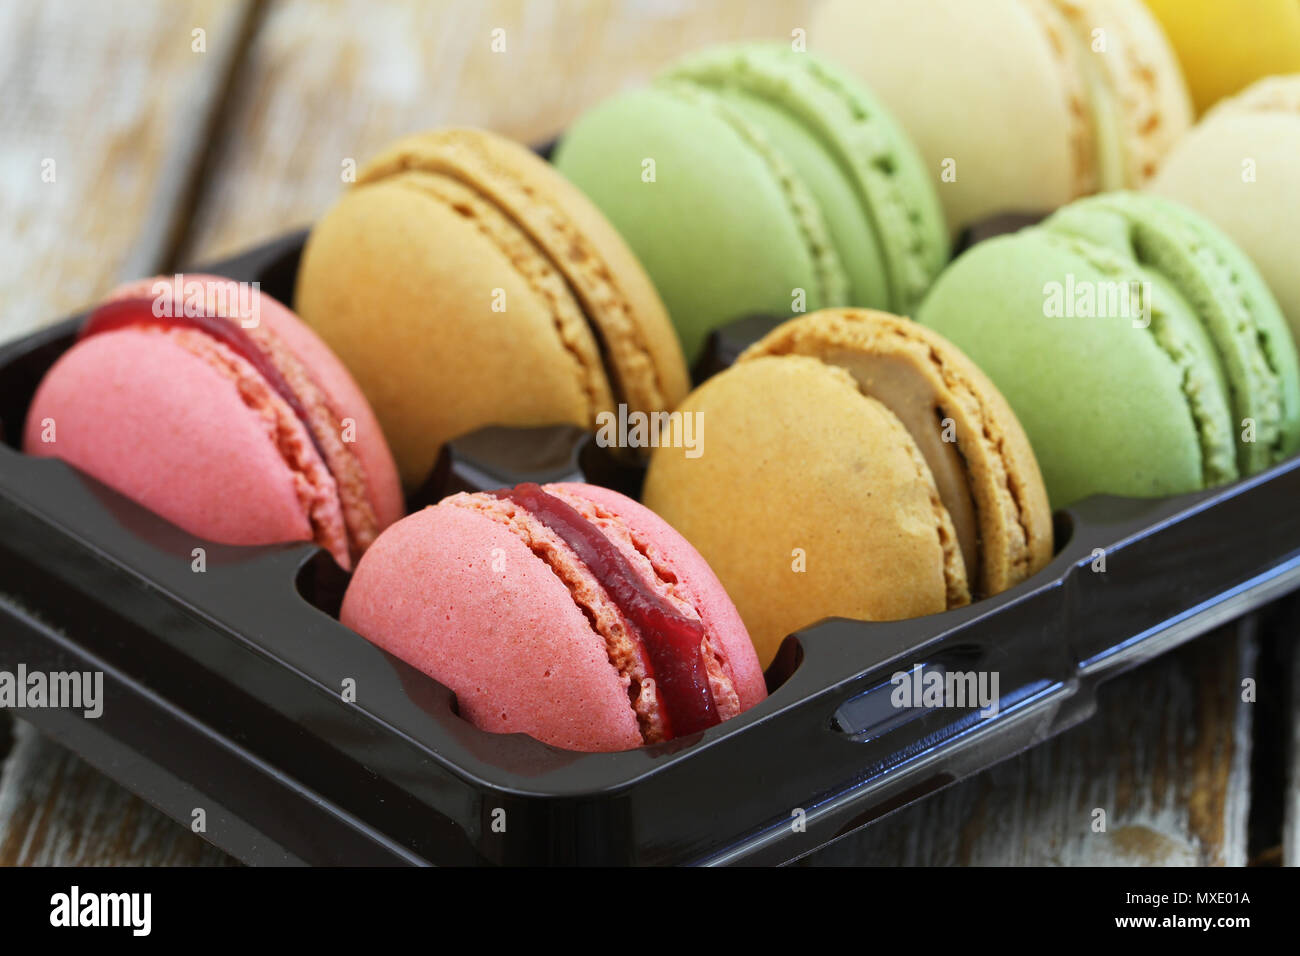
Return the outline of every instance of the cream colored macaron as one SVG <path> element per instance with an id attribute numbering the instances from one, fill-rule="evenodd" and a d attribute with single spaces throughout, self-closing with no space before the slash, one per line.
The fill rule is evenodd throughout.
<path id="1" fill-rule="evenodd" d="M 916 143 L 937 186 L 950 228 L 955 232 L 988 215 L 1001 212 L 1046 212 L 1092 192 L 1142 185 L 1192 120 L 1192 106 L 1178 62 L 1159 25 L 1139 0 L 828 0 L 818 8 L 809 28 L 809 48 L 837 60 L 871 87 Z"/>
<path id="2" fill-rule="evenodd" d="M 671 408 L 688 390 L 689 380 L 681 350 L 659 297 L 628 247 L 586 198 L 531 151 L 491 133 L 457 128 L 416 135 L 396 142 L 362 169 L 357 182 L 314 227 L 303 254 L 295 292 L 298 312 L 333 348 L 356 378 L 374 408 L 393 449 L 405 486 L 416 487 L 431 471 L 443 443 L 482 426 L 571 423 L 592 428 L 599 414 L 625 402 L 632 412 Z"/>
<path id="3" fill-rule="evenodd" d="M 711 565 L 739 609 L 766 667 L 786 635 L 830 615 L 883 621 L 934 613 L 1009 588 L 1043 567 L 1052 554 L 1052 519 L 1038 467 L 1020 424 L 995 388 L 956 348 L 935 333 L 903 318 L 866 310 L 835 308 L 788 321 L 744 353 L 737 364 L 706 382 L 686 399 L 679 411 L 697 417 L 698 455 L 665 441 L 652 457 L 642 499 L 692 542 Z"/>
<path id="4" fill-rule="evenodd" d="M 1233 240 L 1255 262 L 1285 314 L 1294 337 L 1300 342 L 1300 199 L 1300 73 L 1262 79 L 1234 97 L 1221 101 L 1174 149 L 1149 187 L 1152 191 L 1185 204 L 1208 218 Z"/>

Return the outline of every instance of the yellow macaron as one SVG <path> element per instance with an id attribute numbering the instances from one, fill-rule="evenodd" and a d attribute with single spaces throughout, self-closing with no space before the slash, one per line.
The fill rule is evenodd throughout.
<path id="1" fill-rule="evenodd" d="M 1300 72 L 1300 1 L 1290 0 L 1146 0 L 1163 26 L 1180 59 L 1198 112 L 1203 112 L 1220 99 L 1237 92 L 1263 76 Z"/>
<path id="2" fill-rule="evenodd" d="M 642 500 L 682 533 L 710 563 L 742 615 L 765 667 L 787 634 L 830 616 L 886 621 L 935 613 L 1011 587 L 1044 566 L 1052 555 L 1052 523 L 1047 497 L 1030 444 L 1010 408 L 987 378 L 942 336 L 908 320 L 870 310 L 833 308 L 791 320 L 748 349 L 734 366 L 702 384 L 679 409 L 707 426 L 697 454 L 665 442 L 653 453 Z"/>
<path id="3" fill-rule="evenodd" d="M 599 211 L 547 163 L 520 145 L 482 130 L 451 129 L 410 136 L 393 144 L 361 169 L 356 183 L 314 227 L 303 252 L 295 294 L 296 311 L 334 349 L 361 385 L 387 435 L 406 488 L 417 487 L 429 474 L 444 442 L 487 425 L 595 424 L 597 417 L 621 404 L 646 413 L 673 407 L 687 391 L 690 382 L 681 349 L 660 299 L 638 261 Z"/>

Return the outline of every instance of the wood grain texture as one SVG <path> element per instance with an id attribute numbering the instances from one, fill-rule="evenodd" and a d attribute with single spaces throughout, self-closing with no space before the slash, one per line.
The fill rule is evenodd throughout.
<path id="1" fill-rule="evenodd" d="M 125 790 L 23 721 L 14 721 L 14 743 L 0 774 L 0 866 L 13 865 L 224 865 L 235 861 Z"/>
<path id="2" fill-rule="evenodd" d="M 341 193 L 344 160 L 361 163 L 398 135 L 445 125 L 484 126 L 528 144 L 551 139 L 588 106 L 622 88 L 643 82 L 672 58 L 707 43 L 740 38 L 788 38 L 795 27 L 806 26 L 811 0 L 788 2 L 649 0 L 515 0 L 451 0 L 391 3 L 284 0 L 270 9 L 239 73 L 230 120 L 216 143 L 216 164 L 186 248 L 186 262 L 212 258 L 318 217 Z M 492 52 L 493 30 L 504 30 L 505 52 Z"/>
<path id="3" fill-rule="evenodd" d="M 122 277 L 158 268 L 162 239 L 170 234 L 167 217 L 188 185 L 187 174 L 196 159 L 209 106 L 224 86 L 225 67 L 236 52 L 245 4 L 213 0 L 136 0 L 126 16 L 118 6 L 81 0 L 44 0 L 0 5 L 0 293 L 0 341 L 30 331 L 96 299 Z M 205 30 L 206 52 L 193 52 L 195 29 Z"/>
<path id="4" fill-rule="evenodd" d="M 1242 702 L 1242 679 L 1253 674 L 1256 645 L 1252 618 L 1246 618 L 1102 686 L 1097 712 L 1089 721 L 982 774 L 958 784 L 814 855 L 808 862 L 827 865 L 1244 865 L 1247 860 L 1247 822 L 1252 704 Z M 1092 831 L 1095 808 L 1106 811 L 1106 832 Z"/>

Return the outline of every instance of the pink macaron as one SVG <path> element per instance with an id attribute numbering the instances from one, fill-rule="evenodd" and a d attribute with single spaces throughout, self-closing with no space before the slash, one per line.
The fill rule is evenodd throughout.
<path id="1" fill-rule="evenodd" d="M 582 751 L 617 751 L 686 736 L 737 715 L 765 698 L 766 689 L 757 656 L 740 617 L 714 574 L 691 545 L 653 512 L 615 491 L 585 484 L 565 483 L 452 496 L 391 526 L 358 563 L 339 615 L 346 626 L 449 687 L 457 696 L 460 715 L 488 732 L 522 732 L 559 747 Z"/>
<path id="2" fill-rule="evenodd" d="M 315 540 L 347 569 L 404 509 L 394 461 L 372 410 L 353 379 L 327 346 L 283 305 L 253 286 L 214 276 L 191 274 L 140 280 L 121 287 L 88 318 L 77 341 L 49 370 L 35 393 L 26 422 L 23 447 L 28 454 L 61 458 L 196 536 L 220 543 L 246 545 Z"/>

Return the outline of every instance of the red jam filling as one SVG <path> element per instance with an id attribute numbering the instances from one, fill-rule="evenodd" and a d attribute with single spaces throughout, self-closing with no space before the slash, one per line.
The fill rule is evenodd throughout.
<path id="1" fill-rule="evenodd" d="M 490 493 L 519 505 L 559 536 L 591 571 L 616 604 L 643 647 L 667 721 L 669 737 L 683 736 L 720 723 L 701 650 L 706 631 L 702 623 L 685 617 L 648 587 L 627 559 L 601 531 L 567 503 L 545 491 L 536 483 L 528 483 Z"/>
<path id="2" fill-rule="evenodd" d="M 197 330 L 217 340 L 245 359 L 286 403 L 304 426 L 322 461 L 326 458 L 311 427 L 306 409 L 278 369 L 250 336 L 246 334 L 237 322 L 217 314 L 156 316 L 153 311 L 154 297 L 142 296 L 109 301 L 100 306 L 87 318 L 78 335 L 79 340 L 101 333 L 145 325 L 152 325 L 168 328 L 188 328 Z"/>

